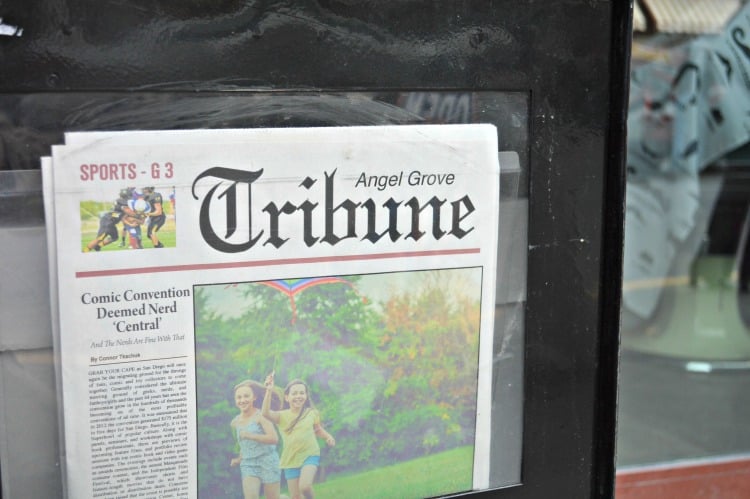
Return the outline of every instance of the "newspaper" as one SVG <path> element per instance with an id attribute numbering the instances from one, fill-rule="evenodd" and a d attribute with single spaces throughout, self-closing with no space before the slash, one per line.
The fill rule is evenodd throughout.
<path id="1" fill-rule="evenodd" d="M 497 131 L 492 125 L 417 125 L 376 127 L 75 133 L 43 162 L 45 207 L 54 223 L 49 232 L 60 365 L 67 492 L 69 497 L 207 497 L 295 496 L 314 488 L 316 497 L 432 497 L 489 487 L 490 416 L 499 190 Z"/>

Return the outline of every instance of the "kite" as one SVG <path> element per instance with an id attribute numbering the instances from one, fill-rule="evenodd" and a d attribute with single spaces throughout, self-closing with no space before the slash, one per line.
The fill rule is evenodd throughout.
<path id="1" fill-rule="evenodd" d="M 315 277 L 317 278 L 288 279 L 264 281 L 257 283 L 265 285 L 282 292 L 288 296 L 290 300 L 290 304 L 292 312 L 292 325 L 296 322 L 297 315 L 295 297 L 298 293 L 315 286 L 325 284 L 334 284 L 339 283 L 348 285 L 358 294 L 356 289 L 352 283 L 344 279 L 337 277 Z"/>
<path id="2" fill-rule="evenodd" d="M 352 288 L 355 293 L 360 296 L 353 283 L 342 278 L 336 277 L 313 277 L 315 278 L 286 279 L 256 282 L 277 290 L 285 294 L 289 297 L 292 314 L 291 324 L 296 323 L 297 313 L 295 295 L 312 287 L 324 284 L 345 284 Z M 366 298 L 362 297 L 363 302 L 366 303 Z M 226 286 L 237 286 L 237 283 Z"/>

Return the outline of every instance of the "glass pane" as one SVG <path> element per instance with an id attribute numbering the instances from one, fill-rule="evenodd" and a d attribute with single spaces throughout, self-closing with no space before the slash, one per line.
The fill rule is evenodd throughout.
<path id="1" fill-rule="evenodd" d="M 528 191 L 528 94 L 523 92 L 391 91 L 387 92 L 301 93 L 114 93 L 17 94 L 0 96 L 4 126 L 0 129 L 3 145 L 1 160 L 5 171 L 0 172 L 0 234 L 8 244 L 4 253 L 11 265 L 3 266 L 0 283 L 22 281 L 22 286 L 0 288 L 13 293 L 9 299 L 0 300 L 2 342 L 10 347 L 1 353 L 3 378 L 18 380 L 1 394 L 8 411 L 3 422 L 7 435 L 26 435 L 30 426 L 35 429 L 29 436 L 8 439 L 9 460 L 4 486 L 9 492 L 39 490 L 38 496 L 60 497 L 62 488 L 57 460 L 59 455 L 48 443 L 58 441 L 56 400 L 49 312 L 46 252 L 38 158 L 50 154 L 50 146 L 64 142 L 64 131 L 101 130 L 284 127 L 437 123 L 491 123 L 497 126 L 501 156 L 500 243 L 498 261 L 496 313 L 490 486 L 497 487 L 520 483 L 522 437 L 524 305 L 526 298 L 526 271 Z M 22 462 L 12 457 L 22 455 L 56 472 L 38 480 L 38 467 L 33 474 L 24 472 Z M 22 393 L 32 394 L 21 404 L 10 403 Z M 34 308 L 19 319 L 19 307 Z"/>

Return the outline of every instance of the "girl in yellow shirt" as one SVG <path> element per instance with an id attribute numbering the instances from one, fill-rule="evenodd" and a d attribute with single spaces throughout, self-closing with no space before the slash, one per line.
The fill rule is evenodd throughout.
<path id="1" fill-rule="evenodd" d="M 284 397 L 289 408 L 279 411 L 270 410 L 270 406 L 274 384 L 274 373 L 270 373 L 265 380 L 266 391 L 262 406 L 262 415 L 274 423 L 279 427 L 283 443 L 283 448 L 280 460 L 280 467 L 284 472 L 292 499 L 312 499 L 314 495 L 312 486 L 320 461 L 320 447 L 316 437 L 323 438 L 329 446 L 335 446 L 335 439 L 322 427 L 319 414 L 311 402 L 307 385 L 302 380 L 296 379 L 290 382 L 284 390 Z"/>

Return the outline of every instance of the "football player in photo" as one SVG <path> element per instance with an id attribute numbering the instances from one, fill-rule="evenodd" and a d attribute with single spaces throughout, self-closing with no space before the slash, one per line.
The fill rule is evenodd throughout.
<path id="1" fill-rule="evenodd" d="M 153 186 L 143 187 L 144 199 L 149 203 L 151 210 L 148 214 L 148 219 L 147 236 L 151 241 L 154 248 L 163 248 L 164 246 L 160 241 L 157 234 L 166 221 L 166 215 L 163 210 L 163 199 L 161 193 L 155 191 Z"/>
<path id="2" fill-rule="evenodd" d="M 124 228 L 127 232 L 129 239 L 130 248 L 135 249 L 143 249 L 141 233 L 141 226 L 145 221 L 148 214 L 151 210 L 150 204 L 142 198 L 128 200 L 128 206 L 123 209 L 124 213 L 122 220 Z"/>
<path id="3" fill-rule="evenodd" d="M 118 199 L 115 202 L 116 209 L 123 210 L 128 207 L 128 202 L 136 198 L 135 193 L 137 188 L 133 187 L 128 187 L 120 190 Z M 123 224 L 121 235 L 121 241 L 119 245 L 121 247 L 126 247 L 127 231 L 127 227 Z"/>
<path id="4" fill-rule="evenodd" d="M 111 210 L 100 214 L 99 221 L 99 226 L 96 238 L 89 242 L 83 252 L 88 252 L 92 250 L 98 252 L 103 247 L 119 239 L 118 234 L 117 224 L 121 221 L 123 214 L 122 210 L 118 210 L 116 206 Z"/>

